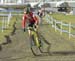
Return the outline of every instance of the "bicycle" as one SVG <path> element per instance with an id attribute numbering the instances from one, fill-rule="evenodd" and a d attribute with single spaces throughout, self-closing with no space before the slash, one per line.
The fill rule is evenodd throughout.
<path id="1" fill-rule="evenodd" d="M 50 45 L 50 43 L 49 43 L 45 40 L 41 34 L 39 34 L 36 28 L 36 26 L 31 27 L 27 28 L 31 30 L 30 39 L 31 50 L 33 54 L 33 55 L 38 56 L 42 54 L 43 53 L 48 53 L 48 51 L 45 51 L 44 50 L 44 46 L 45 48 L 44 43 L 46 43 L 48 45 L 47 50 L 48 50 L 48 49 Z"/>
<path id="2" fill-rule="evenodd" d="M 36 30 L 36 26 L 32 26 L 34 27 L 29 27 L 29 28 L 31 32 L 30 36 L 30 40 L 31 44 L 30 42 L 31 46 L 31 50 L 32 52 L 36 57 L 36 55 L 40 55 L 40 47 L 42 47 L 42 44 L 39 38 L 37 28 Z"/>

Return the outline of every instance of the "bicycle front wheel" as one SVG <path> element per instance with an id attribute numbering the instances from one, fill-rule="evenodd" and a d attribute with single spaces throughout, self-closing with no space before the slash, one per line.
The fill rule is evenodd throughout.
<path id="1" fill-rule="evenodd" d="M 37 56 L 41 54 L 40 53 L 38 46 L 39 46 L 38 41 L 37 42 L 34 35 L 32 35 L 31 38 L 31 50 L 33 54 L 33 55 Z"/>

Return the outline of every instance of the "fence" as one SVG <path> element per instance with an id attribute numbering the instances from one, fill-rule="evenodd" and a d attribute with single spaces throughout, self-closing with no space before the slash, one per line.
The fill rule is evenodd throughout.
<path id="1" fill-rule="evenodd" d="M 68 33 L 69 37 L 70 40 L 71 36 L 75 37 L 75 25 L 73 23 L 72 25 L 70 21 L 68 25 L 68 23 L 65 23 L 61 21 L 59 21 L 55 19 L 49 15 L 47 15 L 49 14 L 45 15 L 44 19 L 48 22 L 47 23 L 51 24 L 54 29 L 55 27 L 55 31 L 58 30 L 60 32 L 61 36 L 63 32 Z"/>
<path id="2" fill-rule="evenodd" d="M 3 30 L 7 28 L 10 22 L 11 17 L 11 13 L 7 14 L 0 14 L 0 29 L 3 33 Z"/>

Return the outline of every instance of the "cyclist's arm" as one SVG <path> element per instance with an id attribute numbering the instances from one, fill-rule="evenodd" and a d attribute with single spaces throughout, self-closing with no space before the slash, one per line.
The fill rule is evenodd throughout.
<path id="1" fill-rule="evenodd" d="M 35 25 L 38 31 L 38 27 L 39 21 L 37 16 L 34 17 L 35 21 Z"/>
<path id="2" fill-rule="evenodd" d="M 22 28 L 25 28 L 26 26 L 26 15 L 23 15 L 22 20 Z"/>
<path id="3" fill-rule="evenodd" d="M 40 20 L 36 17 L 38 16 L 34 16 L 35 24 L 38 25 L 39 21 Z"/>

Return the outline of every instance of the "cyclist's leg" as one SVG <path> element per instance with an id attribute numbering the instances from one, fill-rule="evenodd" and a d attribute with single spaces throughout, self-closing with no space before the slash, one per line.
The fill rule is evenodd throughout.
<path id="1" fill-rule="evenodd" d="M 35 41 L 34 41 L 38 47 L 39 45 L 38 34 L 37 36 L 38 32 L 37 34 L 38 24 L 36 27 L 35 25 L 36 33 L 35 31 L 34 35 L 31 35 L 32 30 L 31 32 L 30 28 L 28 31 L 30 39 L 32 36 Z M 35 23 L 31 23 L 30 22 L 29 27 L 33 27 Z"/>
<path id="2" fill-rule="evenodd" d="M 31 36 L 31 32 L 30 28 L 34 25 L 31 23 L 30 22 L 28 26 L 28 30 L 29 38 Z"/>
<path id="3" fill-rule="evenodd" d="M 38 30 L 39 26 L 39 23 L 38 23 L 34 26 L 36 26 L 36 31 L 35 35 L 36 41 L 37 46 L 40 47 L 41 46 L 41 42 L 39 36 Z"/>
<path id="4" fill-rule="evenodd" d="M 34 40 L 31 28 L 33 27 L 33 23 L 29 23 L 28 28 L 28 29 L 29 38 L 31 45 L 35 45 L 34 41 L 33 38 Z"/>
<path id="5" fill-rule="evenodd" d="M 29 38 L 31 34 L 31 30 L 29 28 L 28 30 Z"/>

